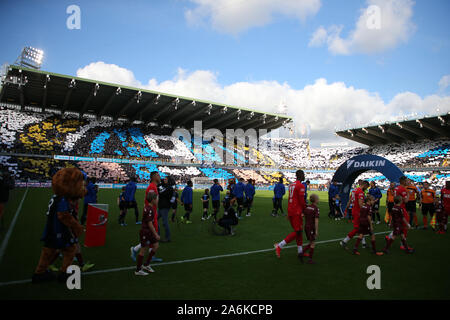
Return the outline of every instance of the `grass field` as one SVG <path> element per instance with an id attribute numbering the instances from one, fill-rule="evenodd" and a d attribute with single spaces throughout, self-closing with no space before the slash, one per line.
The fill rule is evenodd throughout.
<path id="1" fill-rule="evenodd" d="M 110 207 L 106 246 L 97 248 L 83 248 L 84 259 L 95 263 L 94 272 L 82 275 L 82 290 L 68 290 L 63 284 L 55 283 L 33 285 L 29 282 L 23 283 L 9 283 L 13 281 L 30 279 L 38 260 L 42 244 L 39 240 L 43 230 L 46 210 L 51 193 L 51 189 L 29 189 L 24 200 L 0 265 L 0 299 L 224 299 L 438 299 L 448 299 L 450 291 L 450 234 L 438 235 L 429 230 L 410 230 L 409 243 L 417 250 L 414 255 L 406 255 L 399 248 L 399 240 L 394 244 L 390 255 L 380 257 L 371 255 L 369 249 L 361 249 L 361 256 L 354 256 L 339 246 L 338 240 L 343 238 L 352 227 L 345 221 L 329 220 L 325 192 L 318 192 L 321 198 L 320 239 L 315 251 L 316 265 L 299 264 L 294 246 L 283 250 L 281 259 L 277 259 L 272 248 L 274 242 L 282 240 L 291 230 L 288 220 L 283 217 L 270 217 L 272 193 L 263 191 L 257 192 L 251 217 L 240 220 L 235 236 L 218 236 L 210 233 L 210 221 L 201 222 L 200 191 L 194 194 L 195 203 L 192 218 L 194 223 L 190 225 L 171 223 L 172 243 L 162 243 L 157 256 L 164 259 L 163 263 L 153 265 L 156 272 L 146 277 L 136 277 L 133 272 L 134 262 L 130 259 L 129 248 L 138 242 L 138 226 L 134 224 L 134 214 L 130 209 L 127 216 L 128 227 L 120 227 L 117 222 L 118 210 L 116 205 L 117 191 L 100 189 L 98 197 L 99 203 L 108 203 Z M 26 191 L 22 189 L 15 189 L 12 193 L 5 215 L 5 227 L 0 235 L 2 243 Z M 381 267 L 381 290 L 367 290 L 367 267 L 374 264 Z M 384 233 L 377 236 L 377 245 L 380 250 L 384 244 Z M 384 224 L 375 226 L 375 232 L 384 232 L 388 230 Z M 139 203 L 143 200 L 143 190 L 139 190 L 137 196 Z M 191 261 L 191 259 L 210 257 Z"/>

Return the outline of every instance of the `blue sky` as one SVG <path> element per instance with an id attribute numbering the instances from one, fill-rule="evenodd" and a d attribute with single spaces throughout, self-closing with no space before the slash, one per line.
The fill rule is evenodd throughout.
<path id="1" fill-rule="evenodd" d="M 242 82 L 254 84 L 265 81 L 288 85 L 291 91 L 280 94 L 280 99 L 289 100 L 290 92 L 304 92 L 307 85 L 314 85 L 317 79 L 322 78 L 329 84 L 343 82 L 347 91 L 351 88 L 367 91 L 371 98 L 378 97 L 386 106 L 401 93 L 410 92 L 422 98 L 433 95 L 446 98 L 449 91 L 445 80 L 439 89 L 438 81 L 450 73 L 450 23 L 447 16 L 450 11 L 450 2 L 445 0 L 419 1 L 411 3 L 412 15 L 407 22 L 415 27 L 411 32 L 403 30 L 396 44 L 377 53 L 368 53 L 356 45 L 350 54 L 335 53 L 325 44 L 314 46 L 309 45 L 312 36 L 319 27 L 342 26 L 340 38 L 348 38 L 364 8 L 374 2 L 353 0 L 335 1 L 303 0 L 319 7 L 302 20 L 268 4 L 271 21 L 259 26 L 244 26 L 238 30 L 229 30 L 240 17 L 219 17 L 221 24 L 215 23 L 213 14 L 215 4 L 198 9 L 200 5 L 196 0 L 111 1 L 32 1 L 15 0 L 0 2 L 0 25 L 4 31 L 0 56 L 0 63 L 13 63 L 23 46 L 28 45 L 45 50 L 44 70 L 76 76 L 77 70 L 92 63 L 102 61 L 131 71 L 136 81 L 144 86 L 151 78 L 156 81 L 155 89 L 180 88 L 183 94 L 195 97 L 202 92 L 195 90 L 190 91 L 177 82 L 180 77 L 179 68 L 186 70 L 185 82 L 193 81 L 189 76 L 202 69 L 213 75 L 213 85 L 223 91 L 216 96 L 206 93 L 204 97 L 231 101 L 238 105 L 250 104 L 265 110 L 269 108 L 255 98 L 255 103 L 248 97 L 241 103 L 234 97 L 228 97 L 226 88 Z M 66 8 L 73 3 L 81 8 L 81 30 L 69 30 L 66 26 Z M 241 0 L 220 0 L 226 12 L 229 1 L 241 11 L 250 10 L 245 19 L 256 10 Z M 194 16 L 194 23 L 187 18 L 187 10 L 194 12 L 198 11 Z M 315 131 L 314 120 L 302 119 L 309 122 Z M 439 101 L 446 109 L 448 100 Z M 430 109 L 422 103 L 417 108 Z M 164 86 L 163 81 L 170 81 L 170 86 Z M 311 104 L 309 108 L 322 109 Z M 357 119 L 344 120 L 356 123 Z M 284 0 L 278 4 L 284 6 Z"/>

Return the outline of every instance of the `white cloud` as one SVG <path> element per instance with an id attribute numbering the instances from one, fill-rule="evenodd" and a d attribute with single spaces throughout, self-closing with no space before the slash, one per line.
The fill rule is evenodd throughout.
<path id="1" fill-rule="evenodd" d="M 440 80 L 438 84 L 439 86 L 440 91 L 445 91 L 450 85 L 450 75 L 444 75 Z"/>
<path id="2" fill-rule="evenodd" d="M 87 78 L 95 80 L 131 86 L 141 86 L 141 83 L 135 79 L 133 72 L 125 68 L 118 66 L 114 64 L 107 64 L 101 61 L 97 62 L 94 62 L 82 68 L 77 69 L 77 77 Z"/>
<path id="3" fill-rule="evenodd" d="M 288 83 L 280 83 L 275 81 L 238 82 L 224 86 L 218 82 L 217 74 L 207 70 L 200 70 L 189 72 L 180 68 L 173 79 L 162 81 L 152 78 L 145 84 L 140 83 L 129 70 L 113 65 L 109 65 L 102 62 L 96 62 L 78 70 L 76 75 L 101 80 L 115 82 L 120 82 L 125 85 L 137 86 L 147 89 L 189 97 L 208 100 L 250 108 L 261 111 L 276 113 L 281 99 L 285 102 L 288 108 L 287 112 L 294 117 L 296 125 L 308 124 L 311 128 L 311 138 L 313 145 L 325 141 L 336 140 L 334 133 L 335 127 L 342 127 L 349 123 L 354 126 L 364 125 L 370 122 L 381 122 L 397 120 L 398 116 L 409 115 L 413 113 L 435 113 L 437 107 L 444 112 L 450 111 L 450 96 L 430 95 L 424 98 L 412 92 L 403 92 L 398 94 L 390 101 L 386 102 L 376 93 L 363 89 L 359 89 L 341 82 L 328 83 L 327 79 L 321 78 L 301 89 L 292 88 Z"/>
<path id="4" fill-rule="evenodd" d="M 189 0 L 196 5 L 196 8 L 185 10 L 185 18 L 190 25 L 211 24 L 214 29 L 224 33 L 237 34 L 248 29 L 265 25 L 272 21 L 274 15 L 279 14 L 304 21 L 309 16 L 313 16 L 319 11 L 321 4 L 320 0 L 279 0 L 275 1 L 271 0 Z"/>
<path id="5" fill-rule="evenodd" d="M 393 48 L 402 43 L 406 43 L 417 28 L 412 21 L 414 1 L 410 0 L 367 0 L 367 7 L 361 10 L 360 15 L 353 30 L 349 32 L 348 37 L 342 37 L 341 33 L 344 27 L 333 25 L 326 29 L 322 26 L 315 31 L 312 36 L 310 42 L 310 46 L 318 46 L 327 44 L 329 51 L 334 54 L 346 55 L 355 53 L 372 54 L 380 53 Z M 319 33 L 321 42 L 316 41 Z"/>

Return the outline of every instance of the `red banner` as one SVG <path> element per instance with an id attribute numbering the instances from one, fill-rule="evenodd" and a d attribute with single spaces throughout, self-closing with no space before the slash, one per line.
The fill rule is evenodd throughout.
<path id="1" fill-rule="evenodd" d="M 93 247 L 102 246 L 105 244 L 106 236 L 106 230 L 108 218 L 108 204 L 88 204 L 88 208 L 86 226 L 86 231 L 84 245 L 86 247 Z"/>

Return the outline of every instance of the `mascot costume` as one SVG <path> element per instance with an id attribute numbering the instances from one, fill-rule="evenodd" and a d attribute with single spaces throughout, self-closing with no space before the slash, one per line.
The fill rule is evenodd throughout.
<path id="1" fill-rule="evenodd" d="M 52 187 L 54 194 L 49 203 L 48 210 L 46 214 L 47 219 L 43 235 L 41 239 L 44 243 L 39 261 L 32 278 L 33 283 L 52 281 L 56 277 L 48 269 L 49 265 L 54 261 L 56 255 L 61 252 L 63 256 L 62 266 L 59 271 L 58 280 L 64 283 L 68 277 L 66 270 L 72 263 L 77 251 L 78 237 L 83 233 L 83 227 L 78 221 L 78 201 L 85 196 L 86 192 L 83 172 L 75 168 L 63 168 L 56 173 L 52 179 Z"/>

